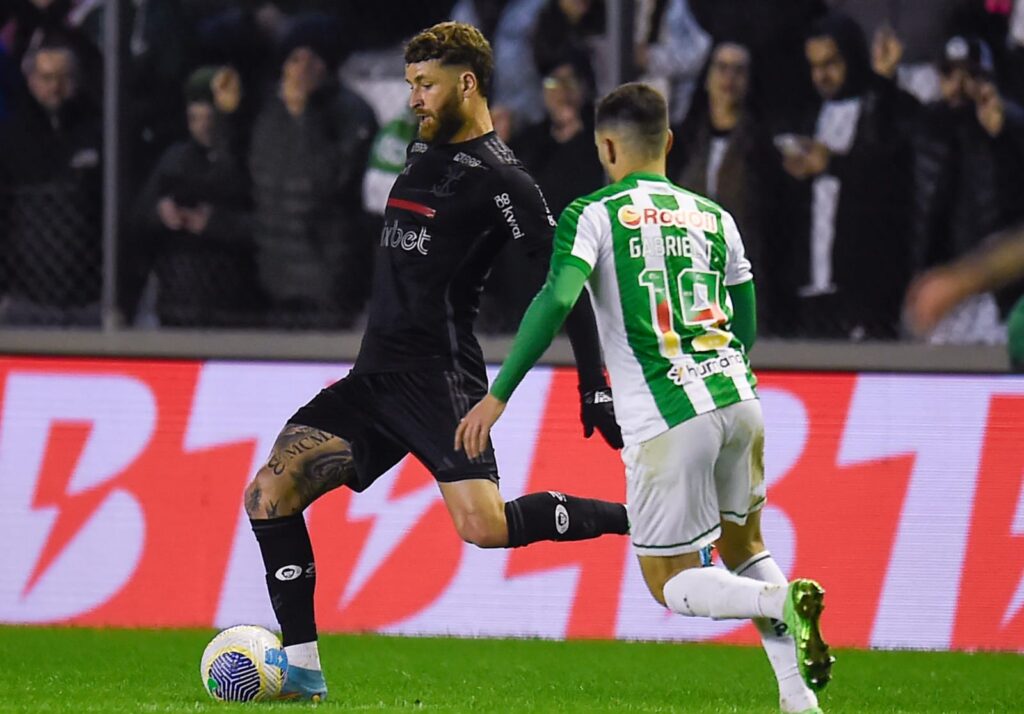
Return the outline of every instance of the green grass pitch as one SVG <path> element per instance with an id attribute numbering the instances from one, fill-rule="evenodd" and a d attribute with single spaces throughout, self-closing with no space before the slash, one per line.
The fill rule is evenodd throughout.
<path id="1" fill-rule="evenodd" d="M 323 636 L 320 646 L 331 697 L 318 711 L 545 712 L 777 712 L 775 682 L 763 653 L 758 648 L 687 644 L 661 644 L 594 641 L 479 640 L 369 636 Z M 62 628 L 0 627 L 0 712 L 211 712 L 309 709 L 309 704 L 226 705 L 210 701 L 201 686 L 197 662 L 213 630 L 99 630 Z M 839 651 L 832 685 L 820 697 L 825 712 L 1003 712 L 1024 710 L 1024 655 L 903 652 Z"/>

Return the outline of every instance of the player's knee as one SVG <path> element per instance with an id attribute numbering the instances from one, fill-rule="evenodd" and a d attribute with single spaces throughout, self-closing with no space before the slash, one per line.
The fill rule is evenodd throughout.
<path id="1" fill-rule="evenodd" d="M 645 581 L 652 598 L 664 607 L 666 604 L 664 594 L 664 587 L 668 579 L 660 578 L 658 579 L 649 579 Z"/>
<path id="2" fill-rule="evenodd" d="M 737 542 L 726 542 L 724 539 L 715 544 L 724 565 L 729 569 L 733 569 L 746 562 L 759 553 L 765 550 L 764 542 L 758 540 L 754 541 L 750 540 L 745 540 Z"/>
<path id="3" fill-rule="evenodd" d="M 688 553 L 683 555 L 667 557 L 641 556 L 640 561 L 641 571 L 649 591 L 653 598 L 661 605 L 666 605 L 664 590 L 667 583 L 680 572 L 692 568 L 696 568 L 701 566 L 699 553 Z"/>
<path id="4" fill-rule="evenodd" d="M 301 510 L 301 502 L 293 480 L 275 475 L 268 467 L 263 466 L 244 491 L 244 504 L 247 515 L 252 519 L 265 519 L 293 515 Z"/>
<path id="5" fill-rule="evenodd" d="M 508 542 L 507 529 L 503 518 L 495 518 L 493 514 L 479 511 L 461 514 L 455 517 L 455 527 L 460 537 L 464 541 L 482 548 L 497 548 L 506 546 Z"/>

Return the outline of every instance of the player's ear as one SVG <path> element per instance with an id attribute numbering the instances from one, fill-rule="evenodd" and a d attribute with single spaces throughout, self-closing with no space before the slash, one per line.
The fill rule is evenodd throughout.
<path id="1" fill-rule="evenodd" d="M 616 162 L 616 147 L 614 141 L 606 135 L 603 140 L 605 145 L 606 154 L 609 165 L 614 165 Z"/>
<path id="2" fill-rule="evenodd" d="M 674 134 L 672 130 L 668 128 L 666 142 L 664 152 L 666 156 L 670 153 L 674 142 Z"/>
<path id="3" fill-rule="evenodd" d="M 474 73 L 466 71 L 468 72 L 463 72 L 460 78 L 460 88 L 464 97 L 468 96 L 473 90 L 477 89 L 477 79 Z"/>

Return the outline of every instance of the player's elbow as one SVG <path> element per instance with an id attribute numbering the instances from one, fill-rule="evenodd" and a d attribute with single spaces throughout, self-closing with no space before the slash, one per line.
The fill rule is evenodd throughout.
<path id="1" fill-rule="evenodd" d="M 556 294 L 553 299 L 553 303 L 559 314 L 565 316 L 571 311 L 577 301 L 578 296 L 572 296 Z"/>

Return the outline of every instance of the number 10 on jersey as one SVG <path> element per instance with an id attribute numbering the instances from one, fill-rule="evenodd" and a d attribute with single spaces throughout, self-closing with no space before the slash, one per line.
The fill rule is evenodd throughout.
<path id="1" fill-rule="evenodd" d="M 721 339 L 713 340 L 714 345 L 701 345 L 700 336 L 707 333 L 726 338 L 723 342 L 728 343 L 728 333 L 716 328 L 727 323 L 727 316 L 721 305 L 720 296 L 720 277 L 718 273 L 688 268 L 679 273 L 676 280 L 679 299 L 679 310 L 685 331 L 695 337 L 694 346 L 698 351 L 723 346 Z M 667 271 L 662 268 L 644 269 L 638 276 L 639 283 L 647 288 L 650 299 L 652 324 L 657 335 L 662 356 L 670 358 L 682 356 L 682 338 L 676 329 Z"/>

